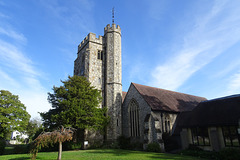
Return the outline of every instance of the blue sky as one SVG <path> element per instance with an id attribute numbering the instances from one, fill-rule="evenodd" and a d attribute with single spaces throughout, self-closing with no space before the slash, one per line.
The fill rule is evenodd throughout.
<path id="1" fill-rule="evenodd" d="M 122 56 L 123 90 L 127 91 L 131 82 L 157 87 L 204 97 L 210 99 L 240 93 L 240 2 L 236 0 L 217 0 L 197 0 L 193 1 L 187 0 L 176 1 L 170 0 L 108 0 L 102 1 L 94 0 L 0 0 L 0 89 L 8 90 L 19 97 L 33 118 L 39 116 L 37 112 L 45 112 L 51 107 L 47 100 L 47 93 L 52 91 L 52 87 L 61 85 L 60 80 L 66 80 L 68 75 L 73 75 L 73 67 L 77 54 L 77 46 L 90 31 L 102 36 L 104 27 L 111 23 L 111 8 L 115 6 L 115 22 L 122 28 Z"/>

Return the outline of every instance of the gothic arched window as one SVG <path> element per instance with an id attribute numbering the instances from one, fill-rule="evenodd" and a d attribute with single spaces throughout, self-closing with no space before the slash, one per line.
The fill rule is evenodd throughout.
<path id="1" fill-rule="evenodd" d="M 170 119 L 169 115 L 166 115 L 165 120 L 165 132 L 169 133 L 171 131 L 170 124 Z"/>
<path id="2" fill-rule="evenodd" d="M 129 119 L 130 129 L 129 127 L 130 131 L 130 136 L 133 137 L 138 137 L 140 136 L 139 121 L 139 107 L 137 102 L 135 101 L 137 100 L 132 99 L 129 104 Z"/>

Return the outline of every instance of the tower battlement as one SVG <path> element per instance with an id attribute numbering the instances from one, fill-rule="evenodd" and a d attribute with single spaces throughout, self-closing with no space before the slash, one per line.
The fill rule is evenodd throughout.
<path id="1" fill-rule="evenodd" d="M 103 43 L 103 37 L 99 35 L 98 38 L 97 38 L 95 33 L 89 33 L 84 39 L 78 46 L 78 51 L 79 51 L 83 48 L 84 48 L 85 45 L 89 42 L 93 42 L 101 44 Z"/>
<path id="2" fill-rule="evenodd" d="M 112 31 L 117 32 L 121 35 L 121 29 L 119 25 L 114 24 L 113 23 L 111 27 L 109 23 L 104 29 L 104 35 L 108 32 L 114 32 Z"/>
<path id="3" fill-rule="evenodd" d="M 119 25 L 113 23 L 110 25 L 109 23 L 104 29 L 104 36 L 97 36 L 93 33 L 89 33 L 82 41 L 78 46 L 78 57 L 75 61 L 74 68 L 74 74 L 86 77 L 93 86 L 100 90 L 103 98 L 103 103 L 98 105 L 101 107 L 107 106 L 108 110 L 106 114 L 110 116 L 110 120 L 109 124 L 106 129 L 105 140 L 109 141 L 113 141 L 117 139 L 117 137 L 121 135 L 121 116 L 122 94 L 122 74 L 121 51 L 121 29 Z M 94 139 L 93 135 L 90 136 Z"/>

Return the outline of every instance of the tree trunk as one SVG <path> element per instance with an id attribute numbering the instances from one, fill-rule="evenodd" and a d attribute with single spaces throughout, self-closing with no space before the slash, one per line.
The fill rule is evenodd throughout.
<path id="1" fill-rule="evenodd" d="M 62 150 L 62 142 L 59 142 L 59 148 L 58 155 L 58 159 L 56 160 L 61 160 Z"/>
<path id="2" fill-rule="evenodd" d="M 38 153 L 33 153 L 31 160 L 32 158 L 32 160 L 36 160 L 37 154 Z"/>
<path id="3" fill-rule="evenodd" d="M 78 128 L 76 132 L 77 143 L 80 143 L 81 145 L 81 149 L 84 149 L 84 145 L 85 135 L 85 129 L 82 129 Z"/>

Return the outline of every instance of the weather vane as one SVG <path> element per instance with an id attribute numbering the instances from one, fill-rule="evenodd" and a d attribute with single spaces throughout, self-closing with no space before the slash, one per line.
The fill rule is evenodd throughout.
<path id="1" fill-rule="evenodd" d="M 114 24 L 114 6 L 112 9 L 112 24 Z"/>

